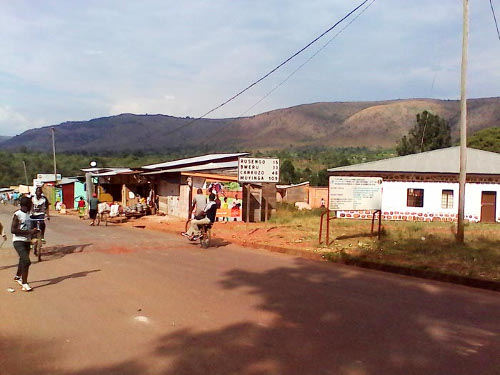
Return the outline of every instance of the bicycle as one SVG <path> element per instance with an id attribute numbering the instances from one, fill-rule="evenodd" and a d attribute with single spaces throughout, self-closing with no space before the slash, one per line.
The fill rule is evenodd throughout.
<path id="1" fill-rule="evenodd" d="M 31 246 L 33 250 L 34 254 L 34 255 L 38 257 L 38 262 L 42 261 L 41 255 L 42 257 L 42 233 L 40 227 L 41 222 L 45 221 L 45 217 L 44 219 L 30 219 L 31 221 L 35 221 L 37 230 L 35 237 L 31 239 Z"/>
<path id="2" fill-rule="evenodd" d="M 199 238 L 200 244 L 202 248 L 206 249 L 210 247 L 212 234 L 211 231 L 213 224 L 214 223 L 209 223 L 211 224 L 204 224 L 198 225 L 200 232 Z M 186 233 L 189 227 L 190 227 L 190 223 L 192 219 L 188 219 L 186 222 L 185 227 L 185 231 Z"/>

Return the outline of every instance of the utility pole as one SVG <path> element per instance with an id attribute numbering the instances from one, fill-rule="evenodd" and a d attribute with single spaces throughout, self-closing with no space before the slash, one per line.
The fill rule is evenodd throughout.
<path id="1" fill-rule="evenodd" d="M 27 186 L 29 186 L 28 178 L 27 173 L 26 164 L 24 160 L 22 161 L 23 163 L 24 171 L 26 183 Z"/>
<path id="2" fill-rule="evenodd" d="M 466 89 L 468 44 L 469 24 L 469 0 L 463 0 L 463 29 L 462 52 L 461 75 L 461 109 L 460 132 L 460 165 L 459 188 L 458 226 L 457 227 L 457 243 L 464 243 L 464 217 L 465 195 L 466 176 L 467 154 L 466 140 L 467 120 L 467 108 Z"/>
<path id="3" fill-rule="evenodd" d="M 53 155 L 54 173 L 54 188 L 57 184 L 57 174 L 56 163 L 56 159 L 55 140 L 55 130 L 53 126 L 51 129 L 52 133 L 52 137 Z"/>

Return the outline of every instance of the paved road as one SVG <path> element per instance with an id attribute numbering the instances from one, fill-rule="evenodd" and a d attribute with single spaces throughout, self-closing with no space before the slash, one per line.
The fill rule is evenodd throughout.
<path id="1" fill-rule="evenodd" d="M 55 217 L 48 225 L 46 249 L 50 252 L 45 261 L 31 265 L 30 277 L 34 292 L 24 294 L 12 281 L 17 259 L 9 242 L 0 251 L 0 375 L 62 375 L 118 374 L 122 375 L 151 374 L 177 375 L 268 374 L 296 375 L 343 374 L 349 375 L 396 374 L 500 374 L 500 294 L 492 292 L 313 261 L 221 243 L 215 248 L 204 250 L 180 237 L 138 228 L 108 227 L 92 227 L 74 217 Z M 0 219 L 4 224 L 9 222 L 12 208 L 1 206 Z M 7 287 L 17 288 L 14 293 L 7 293 Z"/>

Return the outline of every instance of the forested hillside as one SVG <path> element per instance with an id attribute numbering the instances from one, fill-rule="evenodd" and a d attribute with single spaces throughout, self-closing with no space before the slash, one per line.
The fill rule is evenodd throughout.
<path id="1" fill-rule="evenodd" d="M 346 148 L 342 149 L 313 149 L 261 152 L 254 154 L 258 156 L 279 157 L 282 163 L 282 183 L 295 183 L 308 180 L 314 185 L 327 185 L 327 179 L 326 168 L 351 164 L 394 156 L 394 152 L 390 150 L 383 150 L 373 151 L 361 148 Z M 83 175 L 80 169 L 89 167 L 90 160 L 97 161 L 99 167 L 126 167 L 135 168 L 150 164 L 192 156 L 200 154 L 145 154 L 140 152 L 129 154 L 118 154 L 110 156 L 71 154 L 61 153 L 57 155 L 57 172 L 66 177 Z M 23 159 L 27 166 L 28 183 L 31 184 L 37 173 L 53 173 L 53 157 L 51 153 L 29 152 L 23 152 L 13 153 L 0 151 L 0 186 L 26 184 L 23 165 Z"/>
<path id="2" fill-rule="evenodd" d="M 416 99 L 376 102 L 340 102 L 307 104 L 273 111 L 250 117 L 217 120 L 205 119 L 194 121 L 190 118 L 179 118 L 162 115 L 140 115 L 126 114 L 87 121 L 67 122 L 55 126 L 57 151 L 79 153 L 150 152 L 169 154 L 173 152 L 186 153 L 194 151 L 198 153 L 226 151 L 264 151 L 294 148 L 344 147 L 394 148 L 403 135 L 413 126 L 416 114 L 425 110 L 438 115 L 450 124 L 453 140 L 458 139 L 458 124 L 460 116 L 459 102 L 451 100 Z M 490 127 L 500 127 L 500 97 L 468 100 L 468 128 L 470 133 Z M 17 150 L 50 151 L 52 146 L 51 126 L 27 131 L 0 144 L 0 149 Z"/>

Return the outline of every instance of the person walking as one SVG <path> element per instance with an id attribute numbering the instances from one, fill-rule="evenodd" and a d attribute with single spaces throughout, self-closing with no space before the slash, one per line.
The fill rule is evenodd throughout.
<path id="1" fill-rule="evenodd" d="M 85 210 L 86 204 L 84 199 L 82 198 L 84 197 L 80 197 L 79 201 L 78 202 L 78 209 L 79 217 L 80 219 L 84 219 Z"/>
<path id="2" fill-rule="evenodd" d="M 90 226 L 94 226 L 98 211 L 99 200 L 96 193 L 93 193 L 92 198 L 89 199 L 89 216 L 92 221 L 90 224 Z"/>
<path id="3" fill-rule="evenodd" d="M 32 291 L 32 289 L 27 282 L 29 269 L 31 262 L 29 257 L 30 249 L 30 241 L 32 236 L 36 234 L 37 230 L 36 228 L 30 228 L 30 217 L 29 215 L 32 202 L 29 197 L 20 197 L 20 209 L 15 212 L 12 219 L 11 232 L 13 236 L 13 245 L 19 256 L 19 260 L 18 269 L 14 281 L 21 285 L 23 291 L 27 292 Z"/>

